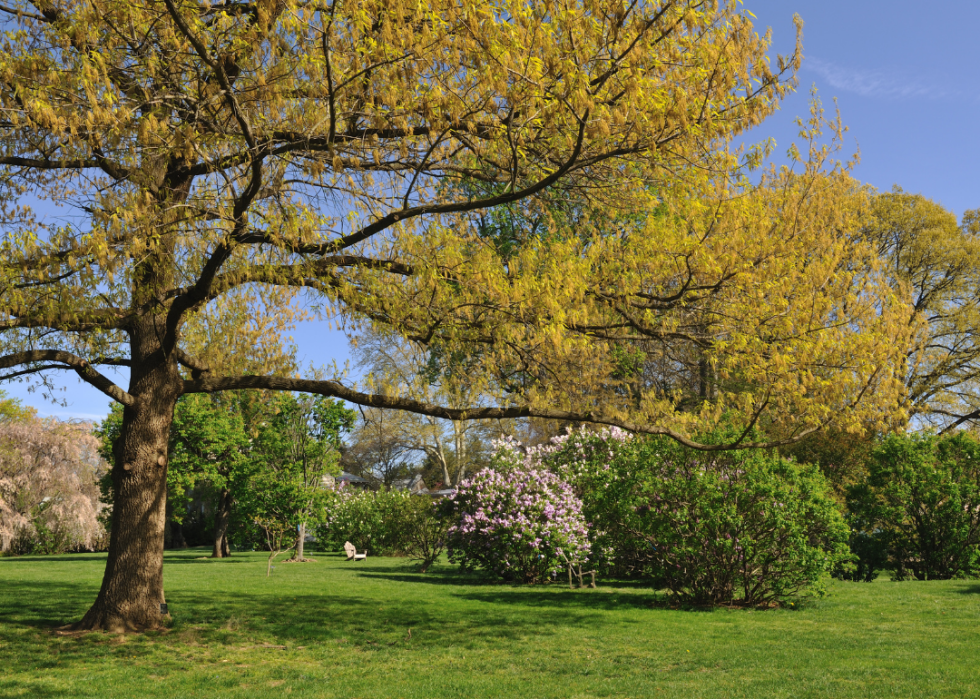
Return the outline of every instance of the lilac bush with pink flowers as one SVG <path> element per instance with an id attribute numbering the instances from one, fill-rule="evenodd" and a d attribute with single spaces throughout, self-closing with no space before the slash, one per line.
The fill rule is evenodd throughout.
<path id="1" fill-rule="evenodd" d="M 547 443 L 526 447 L 511 438 L 502 438 L 495 443 L 496 450 L 495 461 L 504 467 L 551 471 L 571 487 L 576 496 L 582 500 L 582 512 L 589 525 L 591 552 L 590 562 L 601 574 L 616 577 L 649 576 L 652 563 L 649 546 L 623 527 L 632 504 L 628 497 L 622 498 L 624 486 L 636 476 L 622 468 L 623 460 L 629 461 L 638 441 L 630 434 L 616 427 L 596 429 L 584 426 L 576 430 L 552 437 Z"/>
<path id="2" fill-rule="evenodd" d="M 525 448 L 510 440 L 498 444 L 497 462 L 516 471 L 549 470 L 582 501 L 582 513 L 590 524 L 591 564 L 604 576 L 641 578 L 667 590 L 678 603 L 765 606 L 782 604 L 821 593 L 820 578 L 850 557 L 846 545 L 848 529 L 818 468 L 789 461 L 764 451 L 743 450 L 708 453 L 691 450 L 665 438 L 632 437 L 618 430 L 585 428 L 551 439 L 548 444 Z M 702 442 L 731 441 L 731 434 L 699 435 Z"/>
<path id="3" fill-rule="evenodd" d="M 478 570 L 505 580 L 532 583 L 547 581 L 572 565 L 583 564 L 589 557 L 589 544 L 586 523 L 582 515 L 582 504 L 569 485 L 554 474 L 541 469 L 529 469 L 498 450 L 497 468 L 483 469 L 461 484 L 454 495 L 443 503 L 444 513 L 452 521 L 447 538 L 450 559 L 466 570 Z"/>

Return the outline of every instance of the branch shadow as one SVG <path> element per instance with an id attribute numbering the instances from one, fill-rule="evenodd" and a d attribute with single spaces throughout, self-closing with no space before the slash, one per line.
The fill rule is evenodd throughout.
<path id="1" fill-rule="evenodd" d="M 41 563 L 76 563 L 96 561 L 105 561 L 107 557 L 105 551 L 100 553 L 84 553 L 41 555 L 32 555 L 14 556 L 8 555 L 0 557 L 0 565 L 22 563 L 28 563 L 32 564 Z"/>

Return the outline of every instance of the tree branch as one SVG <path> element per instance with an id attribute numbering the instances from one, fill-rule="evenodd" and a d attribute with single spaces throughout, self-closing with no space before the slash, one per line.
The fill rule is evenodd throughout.
<path id="1" fill-rule="evenodd" d="M 136 399 L 93 368 L 91 364 L 82 358 L 67 352 L 58 350 L 32 350 L 12 354 L 0 357 L 0 370 L 22 364 L 45 361 L 61 362 L 71 368 L 85 381 L 116 401 L 127 406 L 133 406 Z M 110 363 L 114 360 L 101 360 L 100 363 Z"/>
<path id="2" fill-rule="evenodd" d="M 739 448 L 769 448 L 796 443 L 821 428 L 816 427 L 802 432 L 790 438 L 768 442 L 748 442 L 742 441 L 751 429 L 751 424 L 737 441 L 731 444 L 709 445 L 696 442 L 669 428 L 647 426 L 591 412 L 581 412 L 523 406 L 497 407 L 450 408 L 408 398 L 378 394 L 368 394 L 353 390 L 335 381 L 302 379 L 270 376 L 208 377 L 184 381 L 183 393 L 209 393 L 222 391 L 252 389 L 309 393 L 342 399 L 360 406 L 406 411 L 447 420 L 507 419 L 533 417 L 616 426 L 631 432 L 666 436 L 686 446 L 703 451 L 721 451 Z"/>
<path id="3" fill-rule="evenodd" d="M 175 350 L 175 356 L 180 364 L 190 369 L 192 373 L 192 377 L 195 379 L 201 378 L 201 375 L 211 371 L 210 367 L 205 363 L 187 353 L 178 347 Z"/>
<path id="4" fill-rule="evenodd" d="M 428 215 L 448 213 L 462 213 L 484 208 L 489 208 L 524 199 L 546 189 L 574 168 L 582 149 L 588 116 L 586 113 L 580 124 L 574 149 L 565 162 L 552 173 L 526 188 L 483 199 L 463 202 L 423 205 L 391 212 L 356 232 L 323 246 L 323 253 L 337 252 L 363 241 L 402 220 Z"/>

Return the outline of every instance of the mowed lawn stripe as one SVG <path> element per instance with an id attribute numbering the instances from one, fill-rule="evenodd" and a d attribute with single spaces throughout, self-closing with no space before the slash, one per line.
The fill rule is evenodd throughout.
<path id="1" fill-rule="evenodd" d="M 529 587 L 487 584 L 440 564 L 423 576 L 407 558 L 373 558 L 354 564 L 334 554 L 318 554 L 316 564 L 277 564 L 271 578 L 265 577 L 265 554 L 236 554 L 227 560 L 208 560 L 204 549 L 166 553 L 165 580 L 174 625 L 167 632 L 125 636 L 60 636 L 51 629 L 80 617 L 97 593 L 105 558 L 97 554 L 0 559 L 0 697 L 281 697 L 589 697 L 980 697 L 980 582 L 968 580 L 920 582 L 829 583 L 830 596 L 794 610 L 681 610 L 664 607 L 662 595 L 634 583 L 601 583 L 598 590 L 569 590 L 562 584 Z"/>

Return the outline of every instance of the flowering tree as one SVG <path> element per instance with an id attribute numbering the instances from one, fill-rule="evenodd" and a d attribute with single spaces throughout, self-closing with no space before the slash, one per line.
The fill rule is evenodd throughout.
<path id="1" fill-rule="evenodd" d="M 101 508 L 98 480 L 108 467 L 98 454 L 99 441 L 90 434 L 91 426 L 86 424 L 68 424 L 52 420 L 31 419 L 0 421 L 0 550 L 6 550 L 16 543 L 30 552 L 50 553 L 79 548 L 94 549 L 104 537 L 104 530 L 98 518 Z"/>
<path id="2" fill-rule="evenodd" d="M 649 561 L 648 548 L 644 543 L 637 547 L 634 535 L 621 529 L 631 502 L 626 498 L 608 496 L 621 484 L 621 475 L 615 467 L 633 444 L 633 436 L 617 427 L 597 429 L 583 425 L 580 429 L 553 436 L 545 443 L 526 447 L 513 438 L 505 437 L 496 442 L 498 460 L 520 465 L 525 470 L 549 471 L 569 485 L 577 497 L 581 498 L 583 515 L 590 524 L 589 537 L 593 561 L 602 572 L 628 576 L 646 568 Z"/>
<path id="3" fill-rule="evenodd" d="M 446 514 L 455 520 L 448 532 L 450 561 L 459 563 L 463 569 L 481 569 L 494 576 L 528 583 L 541 582 L 570 565 L 579 565 L 587 559 L 589 552 L 586 524 L 581 512 L 581 502 L 573 493 L 570 487 L 548 471 L 528 469 L 501 459 L 497 469 L 487 467 L 462 483 L 452 498 L 445 501 Z"/>

